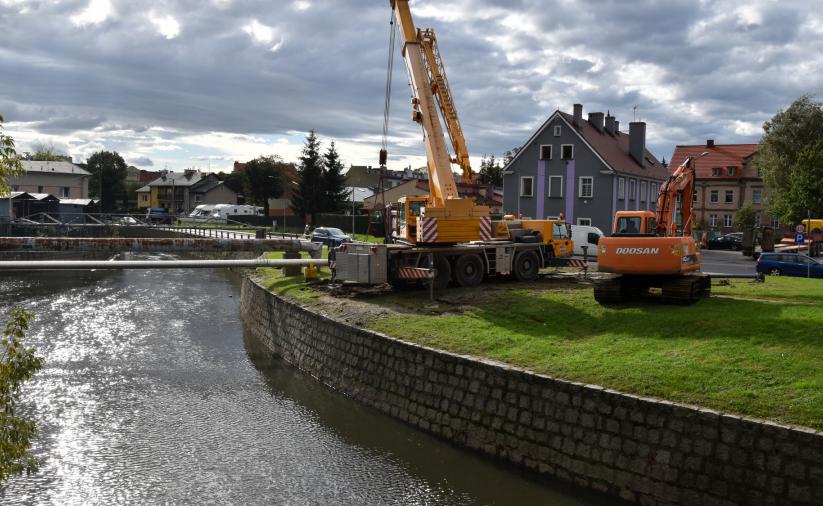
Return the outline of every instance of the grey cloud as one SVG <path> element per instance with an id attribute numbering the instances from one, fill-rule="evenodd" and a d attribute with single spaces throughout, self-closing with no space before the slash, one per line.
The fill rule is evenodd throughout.
<path id="1" fill-rule="evenodd" d="M 96 26 L 76 27 L 68 19 L 87 5 L 85 0 L 58 3 L 30 2 L 31 15 L 18 15 L 13 7 L 0 7 L 4 48 L 0 50 L 0 75 L 15 77 L 0 81 L 0 109 L 9 121 L 41 121 L 38 131 L 57 135 L 100 127 L 104 130 L 129 130 L 139 137 L 153 125 L 184 132 L 226 131 L 239 133 L 280 135 L 314 128 L 324 137 L 355 140 L 381 132 L 389 14 L 387 3 L 356 0 L 314 0 L 310 9 L 296 12 L 287 1 L 238 1 L 223 10 L 203 1 L 114 2 L 117 15 Z M 639 104 L 643 117 L 668 130 L 654 133 L 662 141 L 652 146 L 658 156 L 669 157 L 674 143 L 698 142 L 709 134 L 724 142 L 753 141 L 754 137 L 737 135 L 726 126 L 737 120 L 760 123 L 802 93 L 821 89 L 823 78 L 814 74 L 804 81 L 790 78 L 800 62 L 823 54 L 822 41 L 802 37 L 799 27 L 807 9 L 802 1 L 762 6 L 762 24 L 741 25 L 731 14 L 735 3 L 686 1 L 648 2 L 454 0 L 441 8 L 456 6 L 476 15 L 492 8 L 521 13 L 540 28 L 535 35 L 502 24 L 502 17 L 465 16 L 454 22 L 418 16 L 418 25 L 436 28 L 461 119 L 472 153 L 498 153 L 520 144 L 557 106 L 569 112 L 572 102 L 582 102 L 588 110 L 611 110 L 625 126 L 631 118 L 632 105 Z M 661 82 L 679 89 L 678 103 L 659 103 L 638 92 L 618 88 L 615 75 L 623 63 L 651 63 L 661 69 Z M 410 120 L 405 70 L 397 54 L 391 124 L 393 134 L 416 140 L 421 133 Z M 242 27 L 253 19 L 271 27 L 284 44 L 276 53 L 253 43 Z M 146 18 L 148 10 L 175 16 L 181 27 L 179 37 L 169 40 L 157 34 Z M 505 50 L 490 39 L 508 35 L 515 49 L 531 56 L 521 63 L 510 63 Z M 544 51 L 561 59 L 551 75 L 540 75 L 535 69 Z M 678 112 L 684 104 L 698 104 L 707 117 L 698 119 Z M 418 143 L 416 148 L 392 147 L 394 154 L 423 153 Z M 154 131 L 153 136 L 173 141 L 181 133 Z M 594 90 L 573 84 L 581 77 L 595 84 Z M 419 1 L 420 8 L 433 4 Z"/>
<path id="2" fill-rule="evenodd" d="M 138 158 L 133 158 L 129 160 L 130 164 L 140 167 L 149 167 L 154 166 L 154 162 L 150 158 L 146 157 L 136 157 Z"/>

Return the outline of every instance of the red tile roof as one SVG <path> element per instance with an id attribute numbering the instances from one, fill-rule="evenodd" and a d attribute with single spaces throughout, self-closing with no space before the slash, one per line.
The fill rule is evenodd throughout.
<path id="1" fill-rule="evenodd" d="M 705 144 L 700 145 L 677 145 L 668 168 L 671 173 L 684 162 L 688 156 L 696 157 L 705 152 L 710 153 L 698 160 L 695 168 L 697 178 L 730 179 L 739 179 L 743 173 L 742 169 L 747 159 L 753 155 L 759 148 L 760 144 L 715 144 L 710 147 Z M 734 176 L 727 176 L 726 167 L 738 167 Z M 712 176 L 712 169 L 718 167 L 724 169 L 719 176 Z"/>
<path id="2" fill-rule="evenodd" d="M 607 163 L 617 172 L 644 177 L 664 180 L 668 178 L 668 172 L 658 159 L 646 148 L 645 152 L 644 161 L 642 168 L 629 153 L 629 133 L 621 132 L 613 136 L 605 130 L 601 131 L 584 118 L 581 122 L 581 128 L 577 130 L 582 136 Z M 558 111 L 570 125 L 574 124 L 573 115 L 564 112 Z"/>

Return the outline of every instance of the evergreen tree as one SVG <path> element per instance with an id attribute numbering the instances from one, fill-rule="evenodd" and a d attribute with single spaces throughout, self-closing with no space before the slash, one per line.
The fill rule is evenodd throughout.
<path id="1" fill-rule="evenodd" d="M 345 184 L 345 177 L 342 173 L 343 165 L 336 150 L 334 140 L 324 155 L 323 188 L 324 192 L 323 211 L 333 213 L 339 213 L 346 205 L 347 200 L 350 198 L 350 193 Z"/>
<path id="2" fill-rule="evenodd" d="M 503 177 L 502 168 L 493 154 L 488 156 L 483 155 L 479 172 L 478 177 L 479 182 L 486 184 L 491 184 L 495 186 L 502 186 Z"/>
<path id="3" fill-rule="evenodd" d="M 313 129 L 307 135 L 297 171 L 299 181 L 296 189 L 292 194 L 292 207 L 297 215 L 305 217 L 309 221 L 309 216 L 322 211 L 324 194 L 323 181 L 323 162 L 320 152 L 320 144 Z"/>

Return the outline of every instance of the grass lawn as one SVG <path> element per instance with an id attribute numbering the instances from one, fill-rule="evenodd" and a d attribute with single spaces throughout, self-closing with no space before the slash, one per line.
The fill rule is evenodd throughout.
<path id="1" fill-rule="evenodd" d="M 735 279 L 731 280 L 729 285 L 719 285 L 715 283 L 711 290 L 714 294 L 746 297 L 750 298 L 801 301 L 810 302 L 823 302 L 823 280 L 783 276 L 767 276 L 765 283 L 756 283 L 750 280 Z"/>
<path id="2" fill-rule="evenodd" d="M 516 283 L 490 283 L 481 291 L 455 288 L 442 293 L 436 307 L 429 307 L 427 293 L 422 290 L 405 291 L 361 299 L 359 303 L 389 310 L 387 315 L 363 317 L 364 326 L 406 340 L 467 355 L 490 358 L 560 378 L 596 384 L 622 391 L 694 404 L 734 413 L 823 429 L 823 308 L 823 281 L 772 276 L 763 285 L 739 280 L 728 286 L 713 286 L 715 292 L 741 298 L 714 297 L 686 307 L 645 302 L 635 305 L 604 307 L 594 301 L 591 288 L 560 285 L 550 280 L 525 287 Z M 279 270 L 261 269 L 265 284 L 274 291 L 309 304 L 329 304 L 322 292 L 303 285 L 301 277 L 284 278 Z M 797 303 L 787 304 L 776 299 L 789 299 Z"/>

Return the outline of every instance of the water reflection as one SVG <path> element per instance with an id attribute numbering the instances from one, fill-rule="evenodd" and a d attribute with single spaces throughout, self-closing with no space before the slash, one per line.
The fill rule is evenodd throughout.
<path id="1" fill-rule="evenodd" d="M 508 470 L 454 449 L 330 391 L 271 357 L 257 342 L 242 334 L 238 313 L 238 287 L 235 279 L 224 272 L 207 270 L 189 271 L 164 270 L 39 273 L 22 277 L 0 276 L 0 311 L 22 304 L 37 315 L 30 337 L 47 362 L 26 393 L 26 407 L 35 414 L 41 433 L 33 452 L 45 462 L 37 475 L 13 479 L 0 493 L 2 504 L 116 504 L 139 503 L 296 504 L 590 504 L 597 499 L 581 492 L 538 485 Z"/>

